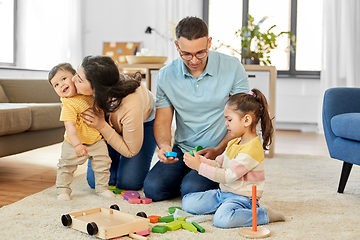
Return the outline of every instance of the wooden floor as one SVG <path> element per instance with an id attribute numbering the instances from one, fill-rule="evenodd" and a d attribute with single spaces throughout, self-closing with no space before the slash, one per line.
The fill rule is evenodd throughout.
<path id="1" fill-rule="evenodd" d="M 55 184 L 58 159 L 60 155 L 60 148 L 61 144 L 57 144 L 46 147 L 11 156 L 0 158 L 0 207 L 7 205 L 52 186 Z M 304 133 L 297 131 L 283 131 L 277 130 L 275 136 L 275 154 L 297 154 L 316 155 L 329 156 L 326 145 L 325 140 L 323 135 L 314 133 Z M 86 172 L 86 165 L 84 164 L 75 172 L 75 176 L 79 175 Z"/>

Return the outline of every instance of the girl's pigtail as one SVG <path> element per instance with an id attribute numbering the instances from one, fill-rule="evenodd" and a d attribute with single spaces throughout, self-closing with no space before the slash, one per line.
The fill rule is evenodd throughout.
<path id="1" fill-rule="evenodd" d="M 260 109 L 257 111 L 259 111 L 257 115 L 260 116 L 261 125 L 261 129 L 263 142 L 263 148 L 264 150 L 268 150 L 268 146 L 271 145 L 274 131 L 272 119 L 269 113 L 269 107 L 265 96 L 257 89 L 252 89 L 253 95 L 260 104 Z"/>

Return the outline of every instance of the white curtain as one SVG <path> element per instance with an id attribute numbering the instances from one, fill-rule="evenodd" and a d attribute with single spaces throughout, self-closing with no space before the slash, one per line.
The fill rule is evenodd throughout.
<path id="1" fill-rule="evenodd" d="M 70 62 L 76 69 L 82 58 L 81 5 L 81 1 L 69 0 L 30 0 L 18 0 L 17 3 L 18 10 L 17 15 L 18 38 L 17 45 L 17 67 L 28 69 L 50 70 L 55 65 L 62 62 Z"/>
<path id="2" fill-rule="evenodd" d="M 203 0 L 156 0 L 155 2 L 159 11 L 155 16 L 156 20 L 156 26 L 152 27 L 156 29 L 166 37 L 166 39 L 156 34 L 157 39 L 156 44 L 156 49 L 165 49 L 165 54 L 168 58 L 167 62 L 170 62 L 175 59 L 179 56 L 176 50 L 174 43 L 173 28 L 172 25 L 176 25 L 182 18 L 189 16 L 196 16 L 202 18 L 203 16 Z"/>
<path id="3" fill-rule="evenodd" d="M 321 107 L 318 109 L 322 109 L 322 101 L 325 90 L 332 87 L 360 87 L 360 0 L 347 0 L 343 1 L 333 0 L 324 0 L 323 5 L 323 54 L 320 87 L 321 85 Z M 318 120 L 319 132 L 322 132 L 322 124 L 321 111 Z"/>

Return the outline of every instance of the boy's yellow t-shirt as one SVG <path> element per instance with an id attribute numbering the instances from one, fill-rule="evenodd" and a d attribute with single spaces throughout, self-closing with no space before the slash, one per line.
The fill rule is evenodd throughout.
<path id="1" fill-rule="evenodd" d="M 94 103 L 94 97 L 92 96 L 79 95 L 74 97 L 66 98 L 61 98 L 62 104 L 62 109 L 60 117 L 60 121 L 71 121 L 76 122 L 76 127 L 80 141 L 84 144 L 92 144 L 101 139 L 102 137 L 99 131 L 83 122 L 83 118 L 79 115 L 89 108 L 92 108 Z M 66 131 L 64 136 L 65 140 L 71 143 L 68 137 Z"/>

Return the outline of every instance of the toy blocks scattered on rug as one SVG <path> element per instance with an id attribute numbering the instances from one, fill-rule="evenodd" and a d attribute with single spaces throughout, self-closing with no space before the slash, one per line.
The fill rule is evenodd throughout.
<path id="1" fill-rule="evenodd" d="M 148 198 L 140 198 L 140 194 L 136 191 L 129 190 L 117 189 L 116 186 L 110 186 L 107 188 L 113 192 L 113 193 L 117 194 L 121 194 L 124 198 L 126 200 L 130 203 L 135 204 L 148 204 L 152 203 L 152 199 Z"/>

